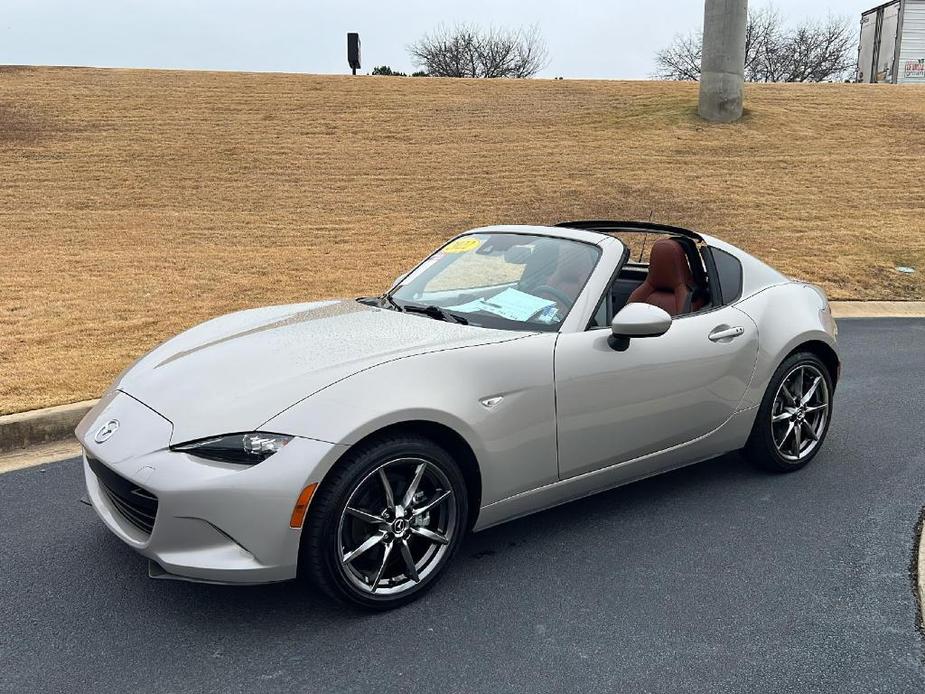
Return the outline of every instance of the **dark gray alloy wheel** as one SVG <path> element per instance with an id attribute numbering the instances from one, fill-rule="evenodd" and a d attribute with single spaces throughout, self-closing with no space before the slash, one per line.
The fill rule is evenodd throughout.
<path id="1" fill-rule="evenodd" d="M 797 462 L 810 455 L 819 444 L 828 423 L 829 389 L 825 377 L 818 367 L 812 364 L 802 364 L 792 369 L 783 379 L 773 402 L 771 413 L 771 424 L 774 443 L 779 454 L 788 461 Z"/>
<path id="2" fill-rule="evenodd" d="M 467 506 L 463 477 L 451 455 L 432 441 L 416 437 L 402 437 L 373 443 L 354 451 L 328 475 L 309 509 L 301 550 L 303 567 L 316 584 L 331 596 L 368 608 L 387 609 L 401 605 L 418 596 L 431 585 L 455 552 L 466 526 Z"/>
<path id="3" fill-rule="evenodd" d="M 355 488 L 341 513 L 338 530 L 341 569 L 346 577 L 357 589 L 375 595 L 400 595 L 419 583 L 439 566 L 456 531 L 456 500 L 450 483 L 445 474 L 433 463 L 421 458 L 409 457 L 389 460 L 365 476 Z M 397 498 L 399 488 L 404 490 Z"/>
<path id="4" fill-rule="evenodd" d="M 831 418 L 833 385 L 830 373 L 824 363 L 813 353 L 801 352 L 791 356 L 780 366 L 772 379 L 759 410 L 745 451 L 748 456 L 764 468 L 780 472 L 796 471 L 806 465 L 818 452 L 826 436 Z"/>

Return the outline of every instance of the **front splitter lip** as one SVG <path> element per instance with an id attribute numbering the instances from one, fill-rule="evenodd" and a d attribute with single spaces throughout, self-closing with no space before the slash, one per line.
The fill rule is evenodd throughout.
<path id="1" fill-rule="evenodd" d="M 174 581 L 188 583 L 195 583 L 207 585 L 218 585 L 225 586 L 229 585 L 242 586 L 254 586 L 265 585 L 273 583 L 285 582 L 295 577 L 283 578 L 276 580 L 244 581 L 235 581 L 211 579 L 198 578 L 170 573 L 154 560 L 149 558 L 148 561 L 148 577 L 155 580 L 166 581 Z"/>

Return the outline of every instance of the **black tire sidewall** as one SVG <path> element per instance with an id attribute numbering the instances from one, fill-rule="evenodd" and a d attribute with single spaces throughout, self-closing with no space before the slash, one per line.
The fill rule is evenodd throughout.
<path id="1" fill-rule="evenodd" d="M 467 494 L 464 479 L 452 455 L 437 443 L 423 437 L 413 436 L 388 437 L 365 445 L 349 452 L 327 475 L 309 509 L 309 518 L 303 531 L 300 562 L 314 582 L 328 594 L 343 602 L 368 609 L 381 610 L 393 609 L 418 598 L 436 582 L 457 551 L 467 528 L 468 511 Z M 425 578 L 410 590 L 398 596 L 373 596 L 362 592 L 348 581 L 339 565 L 338 528 L 340 516 L 354 488 L 371 472 L 383 463 L 399 457 L 417 457 L 427 460 L 440 468 L 451 484 L 456 500 L 456 530 L 438 566 Z"/>
<path id="2" fill-rule="evenodd" d="M 777 369 L 771 379 L 758 411 L 753 429 L 746 447 L 746 454 L 763 468 L 776 472 L 794 472 L 806 466 L 820 451 L 830 428 L 833 414 L 834 386 L 829 370 L 823 361 L 816 355 L 810 352 L 797 352 L 785 359 Z M 790 461 L 780 455 L 774 442 L 771 421 L 771 412 L 778 389 L 786 376 L 801 365 L 811 365 L 818 369 L 825 380 L 829 395 L 828 412 L 825 428 L 816 447 L 807 457 L 797 462 Z"/>

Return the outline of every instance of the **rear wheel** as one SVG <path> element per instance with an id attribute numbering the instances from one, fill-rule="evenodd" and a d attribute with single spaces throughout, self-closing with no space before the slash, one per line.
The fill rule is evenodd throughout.
<path id="1" fill-rule="evenodd" d="M 465 485 L 457 464 L 446 450 L 428 439 L 414 436 L 402 436 L 373 442 L 351 452 L 325 480 L 310 508 L 301 544 L 301 568 L 323 591 L 336 598 L 370 609 L 391 609 L 417 598 L 434 583 L 457 549 L 465 529 L 468 510 Z"/>
<path id="2" fill-rule="evenodd" d="M 791 472 L 804 467 L 819 451 L 827 433 L 831 417 L 833 385 L 831 375 L 823 362 L 814 354 L 807 352 L 793 354 L 782 363 L 773 376 L 758 412 L 744 453 L 762 468 L 777 472 Z"/>

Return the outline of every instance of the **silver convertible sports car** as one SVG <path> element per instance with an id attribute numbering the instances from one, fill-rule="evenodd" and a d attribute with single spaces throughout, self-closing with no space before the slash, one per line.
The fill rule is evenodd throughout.
<path id="1" fill-rule="evenodd" d="M 331 597 L 378 610 L 406 603 L 433 585 L 470 529 L 476 531 L 610 488 L 733 451 L 774 472 L 796 471 L 817 455 L 827 433 L 840 369 L 835 324 L 822 289 L 787 277 L 728 243 L 680 228 L 647 222 L 570 222 L 557 226 L 496 226 L 469 231 L 449 241 L 378 297 L 251 309 L 213 319 L 168 340 L 127 369 L 76 429 L 85 453 L 86 486 L 93 506 L 109 530 L 146 557 L 151 577 L 238 584 L 281 581 L 303 576 Z"/>

